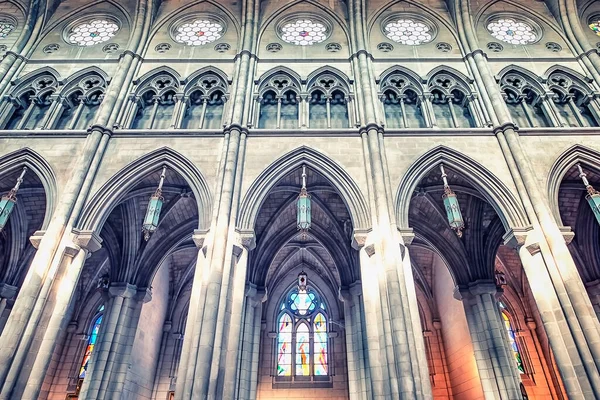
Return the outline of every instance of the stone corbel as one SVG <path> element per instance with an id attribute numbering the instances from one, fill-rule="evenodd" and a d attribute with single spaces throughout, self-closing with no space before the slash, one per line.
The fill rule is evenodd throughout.
<path id="1" fill-rule="evenodd" d="M 111 284 L 108 290 L 110 297 L 118 297 L 131 298 L 136 294 L 137 290 L 137 286 L 127 283 L 121 282 L 111 283 Z"/>
<path id="2" fill-rule="evenodd" d="M 407 247 L 411 245 L 413 240 L 414 240 L 415 236 L 414 232 L 412 228 L 397 228 L 399 236 L 400 236 L 399 245 L 401 253 L 403 260 L 407 251 Z"/>
<path id="3" fill-rule="evenodd" d="M 78 245 L 72 242 L 70 242 L 65 245 L 64 254 L 65 255 L 71 258 L 74 258 L 79 252 L 79 251 L 83 249 Z"/>
<path id="4" fill-rule="evenodd" d="M 570 244 L 574 238 L 575 234 L 570 226 L 559 226 L 559 229 L 565 241 L 566 245 Z"/>
<path id="5" fill-rule="evenodd" d="M 370 243 L 372 244 L 367 245 L 364 247 L 365 251 L 369 257 L 372 257 L 375 253 L 375 248 L 374 244 Z"/>
<path id="6" fill-rule="evenodd" d="M 207 236 L 209 231 L 207 230 L 200 230 L 198 229 L 193 231 L 192 238 L 193 242 L 195 243 L 196 247 L 202 250 L 205 256 L 206 256 L 207 250 L 205 244 L 205 240 Z"/>
<path id="7" fill-rule="evenodd" d="M 135 295 L 136 299 L 143 302 L 143 303 L 147 303 L 151 301 L 152 299 L 152 289 L 153 288 L 150 287 L 146 288 L 139 288 L 136 293 Z"/>
<path id="8" fill-rule="evenodd" d="M 46 231 L 44 230 L 37 230 L 39 231 L 35 231 L 31 237 L 29 238 L 30 242 L 36 250 L 39 248 L 39 245 Z"/>
<path id="9" fill-rule="evenodd" d="M 529 240 L 532 243 L 526 244 L 528 238 L 534 231 L 532 226 L 525 227 L 515 227 L 513 228 L 503 236 L 504 244 L 514 248 L 518 251 L 522 246 L 526 246 L 526 248 L 532 256 L 536 254 L 540 251 L 540 245 L 538 240 L 533 241 Z"/>
<path id="10" fill-rule="evenodd" d="M 351 244 L 352 248 L 353 248 L 360 251 L 366 244 L 369 233 L 370 235 L 371 229 L 354 229 Z"/>
<path id="11" fill-rule="evenodd" d="M 234 242 L 233 249 L 234 254 L 238 257 L 242 254 L 243 250 L 251 251 L 256 247 L 255 234 L 253 230 L 240 230 L 236 229 L 235 233 L 236 237 Z"/>
<path id="12" fill-rule="evenodd" d="M 89 251 L 91 253 L 95 252 L 101 248 L 102 239 L 93 231 L 90 230 L 82 231 L 74 229 L 72 233 L 76 236 L 73 239 L 74 244 Z"/>

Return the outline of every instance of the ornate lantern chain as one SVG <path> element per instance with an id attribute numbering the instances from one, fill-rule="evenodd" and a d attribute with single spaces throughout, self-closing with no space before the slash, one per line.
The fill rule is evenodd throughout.
<path id="1" fill-rule="evenodd" d="M 161 210 L 163 205 L 164 199 L 162 196 L 162 189 L 164 182 L 167 167 L 165 166 L 162 170 L 160 177 L 159 185 L 154 193 L 150 198 L 145 218 L 144 217 L 143 230 L 145 242 L 149 240 L 151 234 L 156 230 L 159 223 Z"/>
<path id="2" fill-rule="evenodd" d="M 1 233 L 8 221 L 9 217 L 13 210 L 16 204 L 17 200 L 17 193 L 23 181 L 24 176 L 28 169 L 27 167 L 23 167 L 22 171 L 16 182 L 15 186 L 5 195 L 0 199 L 0 231 Z"/>
<path id="3" fill-rule="evenodd" d="M 310 196 L 307 191 L 306 186 L 306 168 L 307 167 L 303 166 L 302 175 L 302 187 L 298 198 L 297 205 L 297 227 L 301 232 L 302 239 L 306 238 L 308 230 L 310 229 L 311 223 L 311 203 Z"/>
<path id="4" fill-rule="evenodd" d="M 600 224 L 600 193 L 591 185 L 587 179 L 587 174 L 583 170 L 580 164 L 576 164 L 579 172 L 579 176 L 582 180 L 587 190 L 586 200 L 587 200 L 595 216 L 598 223 Z"/>
<path id="5" fill-rule="evenodd" d="M 440 165 L 441 176 L 443 180 L 444 188 L 444 193 L 442 197 L 447 214 L 447 218 L 449 222 L 450 226 L 456 233 L 459 238 L 462 237 L 463 230 L 465 226 L 464 222 L 457 197 L 455 193 L 450 189 L 447 179 L 447 175 L 445 172 L 443 165 Z"/>

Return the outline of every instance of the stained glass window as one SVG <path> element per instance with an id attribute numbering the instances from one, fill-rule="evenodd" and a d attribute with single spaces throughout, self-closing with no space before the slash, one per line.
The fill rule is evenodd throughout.
<path id="1" fill-rule="evenodd" d="M 9 21 L 2 19 L 0 19 L 0 38 L 4 38 L 8 36 L 15 28 L 15 24 Z"/>
<path id="2" fill-rule="evenodd" d="M 98 310 L 99 315 L 96 318 L 92 327 L 91 333 L 89 337 L 88 342 L 82 362 L 80 369 L 79 375 L 79 379 L 85 378 L 91 355 L 95 346 L 103 317 L 104 306 L 102 305 Z"/>
<path id="3" fill-rule="evenodd" d="M 597 17 L 590 21 L 589 26 L 592 31 L 596 33 L 596 35 L 600 36 L 600 17 Z"/>
<path id="4" fill-rule="evenodd" d="M 533 27 L 529 24 L 523 21 L 518 21 L 511 18 L 501 18 L 493 20 L 488 24 L 487 28 L 491 35 L 500 40 L 509 43 L 517 45 L 521 44 L 522 45 L 533 43 L 538 39 L 538 35 Z"/>
<path id="5" fill-rule="evenodd" d="M 516 341 L 516 337 L 515 332 L 512 327 L 510 321 L 508 314 L 504 310 L 504 305 L 500 304 L 502 310 L 501 314 L 508 334 L 511 348 L 519 373 L 524 374 L 525 372 L 523 363 L 521 355 Z"/>
<path id="6" fill-rule="evenodd" d="M 68 33 L 68 39 L 71 44 L 82 46 L 90 46 L 107 41 L 115 35 L 119 29 L 119 27 L 115 22 L 104 19 L 95 19 L 88 22 L 77 25 Z"/>
<path id="7" fill-rule="evenodd" d="M 300 290 L 296 288 L 290 292 L 281 305 L 277 331 L 277 377 L 316 377 L 329 375 L 329 366 L 328 362 L 329 352 L 328 326 L 324 303 L 320 301 L 319 295 L 310 289 Z"/>
<path id="8" fill-rule="evenodd" d="M 277 374 L 279 376 L 291 376 L 292 372 L 291 364 L 292 354 L 292 342 L 293 326 L 291 317 L 287 314 L 283 314 L 279 320 L 279 324 L 277 345 L 278 351 Z"/>
<path id="9" fill-rule="evenodd" d="M 309 19 L 299 19 L 295 21 L 286 23 L 280 28 L 281 32 L 281 36 L 284 41 L 300 46 L 311 45 L 322 42 L 327 38 L 327 32 L 328 30 L 323 23 Z"/>
<path id="10" fill-rule="evenodd" d="M 384 26 L 384 34 L 390 39 L 396 42 L 407 45 L 419 45 L 430 42 L 433 38 L 432 29 L 427 25 L 425 23 L 408 18 L 399 18 L 401 19 L 391 21 Z"/>
<path id="11" fill-rule="evenodd" d="M 212 21 L 205 19 L 199 19 L 192 22 L 182 24 L 176 28 L 175 41 L 181 43 L 191 46 L 201 46 L 215 41 L 221 38 L 224 32 L 224 26 L 218 22 Z"/>

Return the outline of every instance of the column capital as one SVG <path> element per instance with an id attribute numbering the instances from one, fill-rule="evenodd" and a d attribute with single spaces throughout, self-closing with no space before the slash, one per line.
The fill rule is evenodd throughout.
<path id="1" fill-rule="evenodd" d="M 203 249 L 204 247 L 205 240 L 209 232 L 209 230 L 205 230 L 195 229 L 192 235 L 192 239 L 195 244 L 199 249 Z"/>
<path id="2" fill-rule="evenodd" d="M 514 227 L 506 233 L 503 237 L 504 244 L 513 248 L 518 251 L 522 246 L 526 246 L 527 249 L 532 256 L 540 251 L 540 247 L 537 233 L 535 231 L 531 225 L 524 227 Z"/>
<path id="3" fill-rule="evenodd" d="M 368 237 L 371 232 L 371 228 L 367 229 L 354 229 L 352 239 L 351 246 L 356 250 L 361 250 L 366 244 Z"/>
<path id="4" fill-rule="evenodd" d="M 85 249 L 92 253 L 100 249 L 101 247 L 102 240 L 96 232 L 89 230 L 81 230 L 73 229 L 73 242 L 80 247 Z"/>
<path id="5" fill-rule="evenodd" d="M 254 284 L 248 282 L 246 284 L 245 295 L 252 306 L 255 307 L 266 301 L 268 297 L 265 289 L 260 289 Z"/>
<path id="6" fill-rule="evenodd" d="M 238 257 L 245 248 L 248 252 L 252 250 L 256 247 L 256 240 L 254 230 L 250 229 L 251 230 L 240 230 L 236 228 L 235 233 L 236 237 L 235 238 L 234 247 L 233 251 Z"/>
<path id="7" fill-rule="evenodd" d="M 137 286 L 124 282 L 114 282 L 109 285 L 108 293 L 110 297 L 117 297 L 130 298 L 134 296 L 137 292 Z"/>
<path id="8" fill-rule="evenodd" d="M 45 230 L 38 230 L 33 233 L 32 236 L 30 236 L 29 240 L 33 247 L 37 250 L 41 241 L 43 237 L 46 232 Z"/>
<path id="9" fill-rule="evenodd" d="M 491 281 L 487 280 L 479 280 L 474 282 L 470 283 L 466 286 L 456 286 L 454 292 L 454 297 L 458 300 L 464 301 L 465 300 L 469 300 L 477 296 L 480 296 L 484 294 L 496 295 L 498 293 L 498 289 L 495 283 Z"/>

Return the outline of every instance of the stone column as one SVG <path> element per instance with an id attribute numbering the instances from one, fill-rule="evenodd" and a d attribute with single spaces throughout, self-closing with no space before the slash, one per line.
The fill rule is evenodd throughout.
<path id="1" fill-rule="evenodd" d="M 494 282 L 477 281 L 465 288 L 456 288 L 455 297 L 463 302 L 468 325 L 472 340 L 477 365 L 484 394 L 486 400 L 521 400 L 521 396 L 514 363 L 508 348 L 509 344 L 506 340 L 496 297 L 498 291 Z"/>
<path id="2" fill-rule="evenodd" d="M 362 291 L 361 282 L 357 281 L 351 285 L 349 289 L 345 290 L 340 290 L 340 298 L 344 304 L 344 313 L 346 340 L 349 392 L 350 400 L 368 400 L 368 395 L 366 388 L 366 374 L 365 356 L 363 343 L 363 326 L 361 316 L 361 299 Z"/>
<path id="3" fill-rule="evenodd" d="M 259 347 L 255 346 L 255 338 L 260 342 L 262 305 L 267 299 L 265 290 L 257 290 L 254 285 L 249 285 L 246 290 L 246 310 L 244 318 L 244 327 L 241 352 L 241 364 L 238 376 L 239 383 L 238 388 L 237 399 L 242 400 L 250 400 L 256 398 L 256 390 L 254 390 L 254 397 L 252 397 L 252 387 L 256 388 L 258 369 L 253 367 L 255 361 L 257 368 L 260 355 L 260 351 Z M 255 377 L 252 372 L 255 372 Z"/>
<path id="4" fill-rule="evenodd" d="M 20 387 L 27 385 L 20 398 L 36 400 L 41 394 L 43 398 L 47 393 L 41 393 L 42 386 L 58 341 L 71 319 L 72 309 L 71 304 L 82 269 L 89 253 L 100 249 L 101 239 L 92 232 L 81 233 L 76 238 L 77 242 L 67 247 L 63 261 L 63 275 L 56 281 L 56 296 L 52 313 L 39 348 L 29 377 L 21 371 L 18 384 L 15 391 L 21 393 Z"/>
<path id="5" fill-rule="evenodd" d="M 139 289 L 134 285 L 127 283 L 112 283 L 108 289 L 109 298 L 97 342 L 89 364 L 87 374 L 81 389 L 79 398 L 92 400 L 111 399 L 118 397 L 124 386 L 129 359 L 141 310 L 143 303 L 152 299 L 148 289 Z"/>

